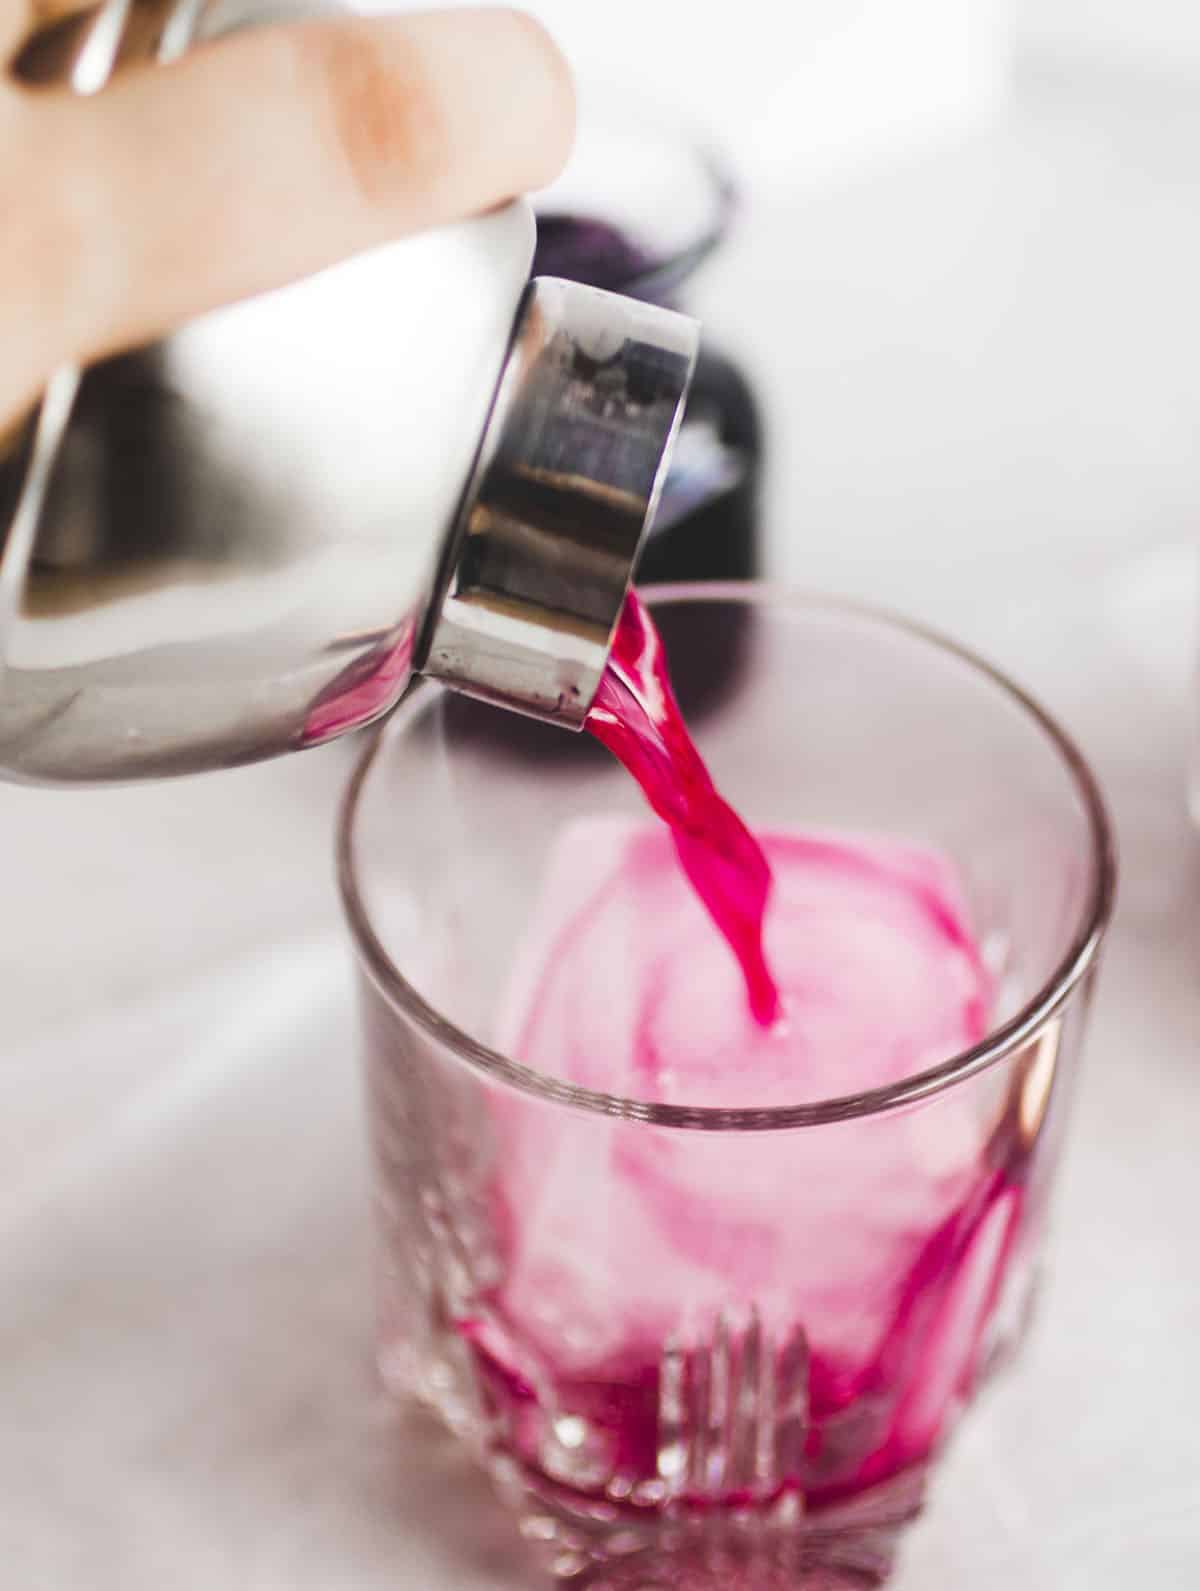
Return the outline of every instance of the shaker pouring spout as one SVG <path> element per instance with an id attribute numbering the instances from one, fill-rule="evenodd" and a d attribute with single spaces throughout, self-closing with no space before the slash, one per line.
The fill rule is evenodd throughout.
<path id="1" fill-rule="evenodd" d="M 531 282 L 518 312 L 513 342 L 443 562 L 416 658 L 417 669 L 466 694 L 576 730 L 582 728 L 606 665 L 618 618 L 659 499 L 695 364 L 700 333 L 696 322 L 678 313 L 566 280 L 538 277 Z"/>

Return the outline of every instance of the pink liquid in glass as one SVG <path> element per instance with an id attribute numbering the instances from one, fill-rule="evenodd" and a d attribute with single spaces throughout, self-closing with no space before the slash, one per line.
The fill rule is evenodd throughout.
<path id="1" fill-rule="evenodd" d="M 988 1121 L 952 1090 L 931 1109 L 764 1135 L 675 1132 L 632 1121 L 551 1123 L 523 1102 L 501 1111 L 492 1223 L 501 1233 L 499 1279 L 476 1317 L 457 1322 L 473 1349 L 494 1422 L 531 1483 L 549 1497 L 620 1509 L 728 1505 L 798 1492 L 818 1511 L 921 1464 L 972 1384 L 1020 1221 L 1026 1145 L 1011 1109 Z M 588 727 L 628 766 L 667 827 L 607 816 L 575 822 L 559 837 L 512 982 L 497 1039 L 525 1064 L 584 1088 L 685 1106 L 772 1108 L 872 1090 L 924 1071 L 984 1037 L 993 997 L 952 865 L 938 855 L 887 839 L 750 831 L 718 794 L 679 716 L 652 621 L 632 599 Z"/>

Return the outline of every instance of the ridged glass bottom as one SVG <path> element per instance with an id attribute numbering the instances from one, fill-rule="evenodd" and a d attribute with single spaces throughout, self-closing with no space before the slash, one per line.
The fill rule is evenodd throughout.
<path id="1" fill-rule="evenodd" d="M 489 1465 L 502 1497 L 518 1515 L 522 1536 L 536 1544 L 551 1576 L 602 1591 L 735 1591 L 772 1591 L 879 1586 L 891 1570 L 901 1530 L 920 1510 L 925 1488 L 924 1466 L 906 1473 L 844 1504 L 807 1517 L 798 1494 L 789 1491 L 764 1507 L 718 1507 L 704 1511 L 664 1505 L 638 1519 L 623 1511 L 617 1518 L 591 1518 L 542 1492 L 502 1457 Z"/>
<path id="2" fill-rule="evenodd" d="M 393 1394 L 423 1403 L 463 1441 L 490 1475 L 498 1495 L 551 1578 L 596 1591 L 836 1591 L 881 1585 L 891 1572 L 904 1527 L 921 1512 L 933 1463 L 922 1460 L 842 1499 L 813 1505 L 780 1477 L 793 1473 L 804 1442 L 806 1357 L 801 1344 L 789 1343 L 783 1355 L 756 1353 L 753 1339 L 730 1348 L 728 1332 L 717 1332 L 714 1345 L 683 1357 L 666 1350 L 658 1379 L 657 1480 L 636 1482 L 617 1467 L 601 1466 L 583 1421 L 546 1420 L 536 1465 L 521 1459 L 508 1407 L 499 1415 L 481 1371 L 478 1350 L 434 1310 L 420 1343 L 389 1333 L 385 1277 L 382 1376 Z M 1011 1273 L 992 1322 L 985 1358 L 973 1391 L 1008 1363 L 1026 1333 L 1036 1298 L 1037 1269 L 1029 1265 Z"/>

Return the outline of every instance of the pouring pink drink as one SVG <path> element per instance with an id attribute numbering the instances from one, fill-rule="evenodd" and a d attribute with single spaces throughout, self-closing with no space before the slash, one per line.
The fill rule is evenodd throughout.
<path id="1" fill-rule="evenodd" d="M 556 1156 L 525 1118 L 506 1136 L 496 1192 L 508 1209 L 506 1275 L 483 1322 L 466 1322 L 499 1414 L 513 1426 L 524 1462 L 556 1484 L 641 1505 L 659 1498 L 708 1505 L 797 1489 L 815 1506 L 880 1482 L 926 1457 L 979 1366 L 981 1340 L 1020 1218 L 1023 1148 L 1015 1134 L 1003 1145 L 965 1112 L 942 1115 L 935 1132 L 892 1130 L 849 1168 L 839 1140 L 792 1182 L 790 1142 L 765 1145 L 749 1180 L 744 1160 L 696 1159 L 689 1145 L 615 1129 L 589 1169 L 568 1140 Z M 952 866 L 942 857 L 888 841 L 786 833 L 753 834 L 717 791 L 680 718 L 651 616 L 631 597 L 588 727 L 634 775 L 664 827 L 610 819 L 582 820 L 561 836 L 509 1004 L 502 1042 L 528 1065 L 586 1088 L 668 1103 L 783 1105 L 796 1098 L 857 1093 L 899 1081 L 976 1044 L 985 1034 L 993 995 Z M 755 1455 L 722 1413 L 717 1437 L 664 1440 L 668 1398 L 729 1401 L 712 1383 L 713 1331 L 742 1397 L 782 1377 L 792 1430 Z M 702 1373 L 675 1324 L 679 1296 L 688 1296 L 706 1361 Z M 586 1436 L 582 1456 L 546 1437 L 546 1407 Z M 741 1363 L 766 1340 L 776 1345 L 776 1370 Z"/>
<path id="2" fill-rule="evenodd" d="M 595 758 L 562 754 L 553 729 L 504 743 L 485 707 L 416 698 L 366 765 L 347 812 L 342 875 L 364 958 L 371 1111 L 379 1175 L 382 1365 L 389 1383 L 435 1404 L 489 1466 L 558 1574 L 598 1585 L 720 1587 L 743 1583 L 728 1566 L 756 1553 L 753 1585 L 843 1584 L 885 1575 L 899 1525 L 917 1509 L 931 1462 L 986 1369 L 1020 1337 L 1085 1009 L 1085 991 L 1112 889 L 1107 833 L 1095 790 L 1067 741 L 999 678 L 930 639 L 875 617 L 754 589 L 660 597 L 673 670 L 706 690 L 702 761 L 681 720 L 654 625 L 631 603 L 588 727 L 633 773 L 654 814 Z M 428 814 L 418 834 L 396 833 L 394 790 Z M 706 760 L 737 795 L 737 810 L 716 791 Z M 714 1539 L 735 1555 L 713 1567 Z"/>

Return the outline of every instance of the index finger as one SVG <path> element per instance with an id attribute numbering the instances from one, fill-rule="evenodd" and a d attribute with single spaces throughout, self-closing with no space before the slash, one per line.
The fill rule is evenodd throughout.
<path id="1" fill-rule="evenodd" d="M 54 153 L 39 251 L 44 323 L 56 339 L 52 358 L 90 358 L 147 340 L 195 314 L 290 281 L 410 231 L 467 215 L 551 180 L 565 157 L 573 125 L 573 97 L 566 67 L 539 25 L 518 12 L 492 8 L 320 21 L 251 30 L 197 49 L 173 66 L 132 69 L 91 99 L 39 95 L 28 110 L 37 144 Z"/>

